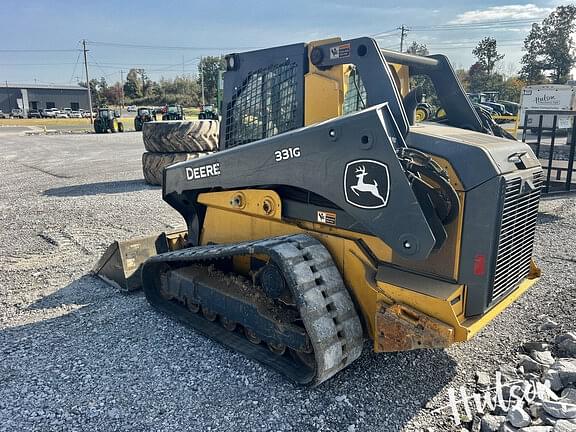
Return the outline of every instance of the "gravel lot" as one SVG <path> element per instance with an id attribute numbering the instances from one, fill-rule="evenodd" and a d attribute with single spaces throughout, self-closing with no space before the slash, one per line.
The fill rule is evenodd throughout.
<path id="1" fill-rule="evenodd" d="M 376 355 L 368 352 L 345 372 L 316 389 L 303 389 L 292 385 L 279 376 L 152 311 L 141 293 L 125 295 L 86 274 L 109 242 L 180 226 L 180 216 L 161 200 L 161 190 L 144 184 L 139 161 L 143 150 L 140 133 L 95 136 L 34 136 L 0 135 L 0 223 L 0 401 L 0 431 L 42 430 L 161 431 L 255 431 L 387 431 L 456 430 L 447 414 L 432 414 L 430 409 L 446 404 L 448 387 L 472 382 L 475 370 L 494 371 L 499 364 L 512 362 L 522 341 L 554 336 L 561 328 L 544 332 L 537 330 L 545 315 L 562 324 L 561 330 L 574 330 L 576 266 L 576 198 L 543 200 L 535 254 L 544 273 L 541 282 L 471 342 L 445 350 Z"/>

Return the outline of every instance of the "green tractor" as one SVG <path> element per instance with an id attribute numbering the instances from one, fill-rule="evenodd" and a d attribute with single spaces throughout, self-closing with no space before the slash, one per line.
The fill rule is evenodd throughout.
<path id="1" fill-rule="evenodd" d="M 147 122 L 156 121 L 156 114 L 154 108 L 144 107 L 139 107 L 137 110 L 137 114 L 134 120 L 134 126 L 136 131 L 142 131 L 143 124 Z"/>
<path id="2" fill-rule="evenodd" d="M 202 109 L 198 115 L 198 119 L 203 120 L 203 119 L 214 120 L 218 120 L 219 118 L 217 111 L 213 105 L 204 105 L 203 104 Z"/>
<path id="3" fill-rule="evenodd" d="M 124 127 L 122 122 L 117 119 L 121 116 L 117 111 L 107 108 L 99 108 L 97 114 L 96 118 L 94 120 L 94 129 L 96 133 L 106 133 L 109 131 L 112 133 L 124 131 Z"/>
<path id="4" fill-rule="evenodd" d="M 181 105 L 168 105 L 164 107 L 163 111 L 162 120 L 184 120 L 185 118 L 183 110 Z"/>

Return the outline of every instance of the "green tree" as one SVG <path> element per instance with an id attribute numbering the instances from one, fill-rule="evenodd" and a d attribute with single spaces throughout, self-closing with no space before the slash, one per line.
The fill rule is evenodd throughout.
<path id="1" fill-rule="evenodd" d="M 470 81 L 469 75 L 467 70 L 465 69 L 457 69 L 455 72 L 458 79 L 465 91 L 469 91 Z"/>
<path id="2" fill-rule="evenodd" d="M 499 93 L 499 100 L 503 100 L 515 102 L 519 103 L 522 89 L 527 84 L 518 77 L 510 77 L 502 83 L 501 88 L 498 89 Z"/>
<path id="3" fill-rule="evenodd" d="M 407 48 L 406 52 L 410 54 L 425 56 L 429 55 L 429 51 L 426 45 L 424 44 L 419 44 L 418 42 L 414 41 L 413 41 L 411 45 Z"/>
<path id="4" fill-rule="evenodd" d="M 544 71 L 550 71 L 550 78 L 553 83 L 564 83 L 567 79 L 571 69 L 576 63 L 576 56 L 574 52 L 575 42 L 572 35 L 576 18 L 576 6 L 571 4 L 566 6 L 559 6 L 539 24 L 533 24 L 530 32 L 524 42 L 524 48 L 526 52 L 522 58 L 521 62 L 523 66 L 520 72 L 522 78 L 529 84 L 545 82 Z"/>
<path id="5" fill-rule="evenodd" d="M 103 106 L 107 106 L 108 102 L 106 95 L 108 89 L 108 85 L 104 77 L 100 78 L 100 80 L 94 79 L 90 79 L 90 89 L 92 100 L 92 105 L 96 107 Z M 79 85 L 86 88 L 87 87 L 85 82 L 80 82 Z"/>
<path id="6" fill-rule="evenodd" d="M 432 82 L 429 77 L 422 75 L 413 75 L 410 79 L 410 87 L 413 88 L 419 86 L 421 87 L 426 101 L 427 102 L 433 105 L 438 105 L 439 102 L 437 96 L 435 88 Z M 426 45 L 413 41 L 411 45 L 407 48 L 406 52 L 410 54 L 422 56 L 429 56 L 429 51 Z"/>
<path id="7" fill-rule="evenodd" d="M 123 85 L 125 96 L 130 99 L 138 98 L 143 96 L 142 91 L 141 81 L 139 79 L 139 74 L 138 69 L 131 68 L 126 76 L 126 80 Z"/>
<path id="8" fill-rule="evenodd" d="M 472 53 L 477 57 L 478 61 L 477 63 L 481 65 L 483 69 L 488 76 L 493 75 L 496 64 L 504 58 L 504 55 L 499 54 L 497 48 L 497 43 L 495 38 L 486 37 L 479 42 L 477 46 L 473 49 Z"/>
<path id="9" fill-rule="evenodd" d="M 225 69 L 225 62 L 223 57 L 213 56 L 206 56 L 201 59 L 198 68 L 199 75 L 198 82 L 202 86 L 202 76 L 203 78 L 204 93 L 206 104 L 216 104 L 216 99 L 219 71 Z"/>

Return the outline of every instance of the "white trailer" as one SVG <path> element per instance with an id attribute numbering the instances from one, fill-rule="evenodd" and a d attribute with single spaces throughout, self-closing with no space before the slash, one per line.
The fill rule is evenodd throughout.
<path id="1" fill-rule="evenodd" d="M 525 113 L 527 110 L 576 111 L 576 86 L 570 85 L 551 85 L 534 85 L 525 87 L 522 91 L 520 103 L 520 110 L 519 125 L 522 129 L 525 119 Z M 562 129 L 570 129 L 573 116 L 558 116 L 557 123 L 557 128 Z M 539 123 L 539 115 L 529 115 L 526 127 L 532 130 L 537 130 Z M 543 115 L 542 128 L 551 128 L 553 125 L 553 115 Z"/>

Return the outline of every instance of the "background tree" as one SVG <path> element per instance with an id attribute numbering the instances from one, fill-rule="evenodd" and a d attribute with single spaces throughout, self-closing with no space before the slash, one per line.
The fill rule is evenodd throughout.
<path id="1" fill-rule="evenodd" d="M 217 86 L 219 71 L 225 69 L 225 62 L 223 57 L 213 56 L 207 56 L 202 58 L 198 66 L 198 70 L 199 74 L 198 78 L 198 82 L 201 86 L 202 76 L 203 76 L 205 100 L 207 104 L 215 104 L 216 102 Z"/>
<path id="2" fill-rule="evenodd" d="M 92 98 L 92 102 L 94 107 L 107 106 L 109 103 L 106 94 L 108 91 L 108 85 L 104 77 L 99 79 L 101 80 L 93 79 L 90 80 L 90 89 Z M 79 85 L 86 88 L 86 82 L 80 82 Z"/>
<path id="3" fill-rule="evenodd" d="M 468 74 L 468 91 L 472 93 L 476 93 L 488 90 L 490 78 L 484 67 L 480 62 L 476 62 L 469 67 Z"/>
<path id="4" fill-rule="evenodd" d="M 425 101 L 433 105 L 438 105 L 438 101 L 436 92 L 433 84 L 429 77 L 422 75 L 415 75 L 410 78 L 410 87 L 413 88 L 417 86 L 421 87 L 425 96 Z M 411 45 L 407 48 L 406 52 L 410 54 L 425 56 L 429 55 L 429 51 L 426 45 L 413 41 Z"/>
<path id="5" fill-rule="evenodd" d="M 130 99 L 134 99 L 137 98 L 142 97 L 142 93 L 141 82 L 139 79 L 139 75 L 138 70 L 133 68 L 129 70 L 128 74 L 127 74 L 125 83 L 123 84 L 125 96 Z"/>
<path id="6" fill-rule="evenodd" d="M 504 58 L 504 55 L 498 53 L 497 46 L 497 42 L 495 38 L 486 37 L 479 42 L 477 46 L 473 49 L 472 53 L 478 58 L 478 62 L 489 77 L 494 73 L 495 65 Z"/>
<path id="7" fill-rule="evenodd" d="M 543 20 L 541 25 L 534 24 L 524 42 L 524 48 L 526 52 L 521 61 L 523 66 L 520 72 L 522 78 L 529 83 L 540 83 L 545 81 L 544 71 L 550 71 L 550 78 L 553 83 L 564 83 L 568 78 L 571 68 L 576 64 L 575 43 L 572 34 L 576 17 L 576 5 L 558 6 L 548 17 Z"/>

